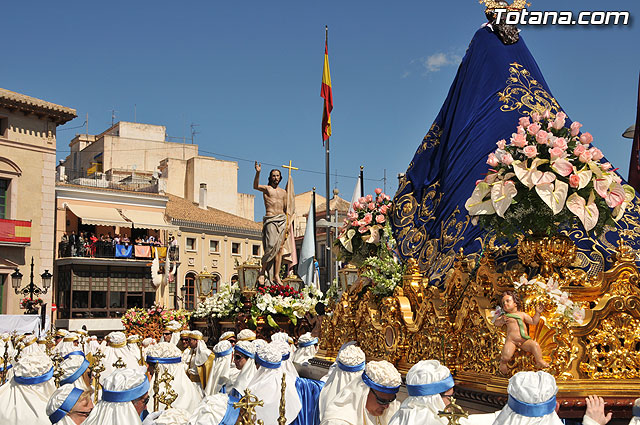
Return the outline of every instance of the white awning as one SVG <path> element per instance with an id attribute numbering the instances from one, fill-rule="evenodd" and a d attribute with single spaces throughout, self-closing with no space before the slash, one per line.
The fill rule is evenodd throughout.
<path id="1" fill-rule="evenodd" d="M 110 207 L 103 207 L 79 205 L 68 205 L 67 207 L 77 216 L 81 219 L 83 224 L 87 224 L 107 226 L 132 227 L 132 223 L 125 220 L 118 211 L 117 209 Z"/>
<path id="2" fill-rule="evenodd" d="M 177 230 L 177 227 L 166 223 L 163 212 L 123 209 L 122 214 L 133 222 L 133 227 L 137 228 L 161 230 Z"/>

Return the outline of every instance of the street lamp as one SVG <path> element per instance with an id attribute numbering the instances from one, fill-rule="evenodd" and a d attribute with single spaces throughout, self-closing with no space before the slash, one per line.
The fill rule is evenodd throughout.
<path id="1" fill-rule="evenodd" d="M 40 275 L 42 282 L 43 289 L 34 284 L 34 260 L 32 256 L 30 267 L 30 283 L 23 288 L 20 288 L 23 276 L 17 267 L 12 275 L 11 273 L 12 286 L 16 294 L 21 294 L 25 296 L 29 295 L 29 300 L 26 307 L 27 311 L 24 314 L 37 314 L 38 310 L 34 306 L 34 295 L 39 296 L 47 293 L 51 285 L 52 275 L 47 269 L 46 271 Z"/>
<path id="2" fill-rule="evenodd" d="M 201 302 L 202 302 L 209 296 L 214 292 L 214 278 L 215 276 L 211 273 L 207 272 L 205 267 L 203 271 L 197 275 L 197 288 L 199 297 Z"/>

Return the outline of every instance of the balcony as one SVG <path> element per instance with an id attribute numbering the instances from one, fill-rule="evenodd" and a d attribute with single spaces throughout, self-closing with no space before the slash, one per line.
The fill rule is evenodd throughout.
<path id="1" fill-rule="evenodd" d="M 0 219 L 0 246 L 29 246 L 31 241 L 31 221 L 3 219 Z"/>
<path id="2" fill-rule="evenodd" d="M 155 258 L 156 251 L 160 261 L 163 261 L 167 256 L 171 262 L 175 262 L 179 261 L 179 250 L 177 246 L 170 246 L 159 244 L 150 244 L 146 243 L 138 244 L 114 244 L 110 241 L 103 241 L 99 240 L 94 242 L 78 240 L 74 243 L 68 240 L 63 240 L 58 243 L 58 259 L 67 258 L 119 259 L 128 260 L 150 260 Z"/>
<path id="3" fill-rule="evenodd" d="M 66 170 L 64 176 L 59 177 L 60 181 L 66 184 L 96 188 L 128 191 L 158 194 L 158 178 L 148 173 L 136 173 L 130 170 L 126 170 L 119 173 L 116 171 L 110 170 L 107 174 L 95 169 L 89 172 Z"/>

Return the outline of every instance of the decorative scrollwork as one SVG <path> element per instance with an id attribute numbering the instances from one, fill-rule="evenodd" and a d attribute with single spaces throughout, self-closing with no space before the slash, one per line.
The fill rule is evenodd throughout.
<path id="1" fill-rule="evenodd" d="M 501 111 L 506 112 L 516 111 L 523 115 L 530 115 L 533 111 L 541 114 L 546 110 L 550 111 L 552 116 L 555 116 L 561 109 L 557 102 L 544 88 L 540 82 L 531 77 L 531 73 L 516 61 L 510 65 L 509 71 L 510 75 L 507 81 L 507 85 L 503 91 L 497 93 L 500 102 L 504 103 L 500 108 Z"/>

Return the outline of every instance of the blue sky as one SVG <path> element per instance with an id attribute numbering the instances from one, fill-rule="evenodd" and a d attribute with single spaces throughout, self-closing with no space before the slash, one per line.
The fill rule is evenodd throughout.
<path id="1" fill-rule="evenodd" d="M 239 191 L 252 194 L 253 160 L 259 160 L 269 167 L 292 162 L 302 170 L 293 174 L 297 193 L 316 187 L 324 195 L 324 153 L 320 133 L 322 101 L 319 95 L 324 47 L 324 26 L 329 25 L 329 50 L 334 98 L 333 135 L 331 142 L 331 187 L 336 185 L 345 199 L 351 196 L 360 165 L 365 165 L 366 192 L 382 186 L 385 169 L 389 194 L 395 193 L 397 173 L 404 172 L 421 140 L 440 109 L 470 39 L 484 20 L 483 8 L 475 0 L 438 2 L 428 1 L 245 1 L 241 3 L 216 1 L 8 2 L 4 7 L 3 31 L 6 35 L 0 72 L 2 87 L 77 109 L 79 117 L 58 130 L 59 159 L 68 154 L 68 143 L 89 114 L 89 132 L 100 133 L 111 124 L 111 109 L 116 109 L 116 120 L 133 121 L 135 104 L 137 121 L 167 126 L 168 136 L 190 138 L 189 123 L 198 124 L 196 138 L 201 154 L 239 161 Z M 588 27 L 524 27 L 522 34 L 559 103 L 572 118 L 583 123 L 608 158 L 626 177 L 631 143 L 620 134 L 635 121 L 640 53 L 640 5 L 636 0 L 582 1 L 533 0 L 531 10 L 585 10 L 629 10 L 632 17 L 630 26 Z M 264 210 L 259 196 L 256 200 L 256 217 L 259 221 Z"/>

